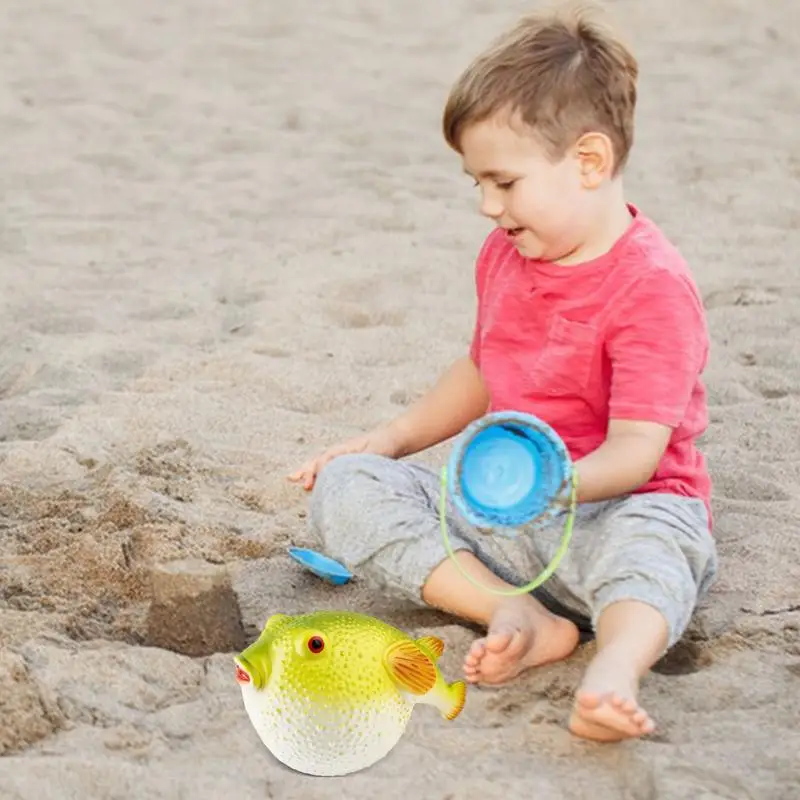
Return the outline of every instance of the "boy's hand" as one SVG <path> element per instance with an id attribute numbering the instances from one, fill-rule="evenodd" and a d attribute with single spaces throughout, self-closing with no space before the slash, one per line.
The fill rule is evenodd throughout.
<path id="1" fill-rule="evenodd" d="M 307 491 L 312 489 L 319 471 L 332 459 L 344 454 L 368 453 L 397 458 L 414 454 L 437 444 L 460 432 L 468 423 L 478 418 L 486 412 L 490 398 L 479 371 L 469 355 L 455 361 L 427 394 L 389 424 L 334 446 L 304 464 L 289 477 L 290 481 L 302 484 Z"/>
<path id="2" fill-rule="evenodd" d="M 317 476 L 322 468 L 330 461 L 339 456 L 347 454 L 366 453 L 386 456 L 392 458 L 398 458 L 402 451 L 402 443 L 398 435 L 386 428 L 382 428 L 363 435 L 355 437 L 333 446 L 319 455 L 308 461 L 288 477 L 290 481 L 301 484 L 306 491 L 310 491 L 313 487 Z"/>

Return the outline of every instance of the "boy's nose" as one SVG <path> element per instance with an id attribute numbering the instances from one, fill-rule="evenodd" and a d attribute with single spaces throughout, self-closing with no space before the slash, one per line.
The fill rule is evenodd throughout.
<path id="1" fill-rule="evenodd" d="M 502 216 L 504 208 L 502 204 L 493 192 L 484 191 L 480 205 L 480 212 L 485 216 L 496 221 Z"/>

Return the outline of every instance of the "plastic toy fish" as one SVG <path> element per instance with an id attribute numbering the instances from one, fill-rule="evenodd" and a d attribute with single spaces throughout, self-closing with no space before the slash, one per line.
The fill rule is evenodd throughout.
<path id="1" fill-rule="evenodd" d="M 234 658 L 246 712 L 264 746 L 281 762 L 296 771 L 317 776 L 340 776 L 369 767 L 387 755 L 401 738 L 417 702 L 436 707 L 446 721 L 455 719 L 464 707 L 467 687 L 462 680 L 447 684 L 436 663 L 445 649 L 442 640 L 432 636 L 413 639 L 400 630 L 368 615 L 339 611 L 322 611 L 299 616 L 271 615 L 258 639 Z"/>

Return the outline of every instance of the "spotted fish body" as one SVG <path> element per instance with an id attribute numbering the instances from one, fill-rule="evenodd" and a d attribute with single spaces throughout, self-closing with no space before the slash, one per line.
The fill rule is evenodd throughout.
<path id="1" fill-rule="evenodd" d="M 293 617 L 281 614 L 270 616 L 259 638 L 235 658 L 237 680 L 240 684 L 245 710 L 261 741 L 280 762 L 302 773 L 321 776 L 345 775 L 368 767 L 386 756 L 401 738 L 417 702 L 435 706 L 446 720 L 454 719 L 464 707 L 466 687 L 461 680 L 448 685 L 436 665 L 445 647 L 437 637 L 412 638 L 400 630 L 370 616 L 351 612 L 322 611 Z"/>

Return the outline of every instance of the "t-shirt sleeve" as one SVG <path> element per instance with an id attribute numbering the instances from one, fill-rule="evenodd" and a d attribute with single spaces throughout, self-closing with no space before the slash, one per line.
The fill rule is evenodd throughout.
<path id="1" fill-rule="evenodd" d="M 610 330 L 606 346 L 611 363 L 610 418 L 652 421 L 676 428 L 681 423 L 708 357 L 708 336 L 702 303 L 692 283 L 684 276 L 664 269 L 650 274 L 632 288 L 616 315 Z"/>
<path id="2" fill-rule="evenodd" d="M 477 367 L 480 367 L 480 320 L 477 316 L 474 325 L 472 339 L 470 344 L 469 353 L 472 360 Z"/>
<path id="3" fill-rule="evenodd" d="M 480 368 L 480 349 L 482 322 L 482 309 L 484 305 L 484 300 L 490 281 L 491 275 L 496 269 L 495 265 L 498 260 L 499 250 L 503 241 L 502 231 L 498 229 L 491 232 L 485 239 L 476 259 L 474 274 L 476 297 L 476 308 L 469 354 L 475 364 Z"/>

